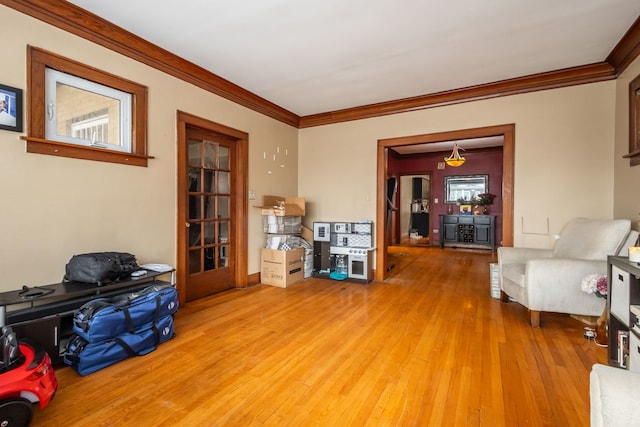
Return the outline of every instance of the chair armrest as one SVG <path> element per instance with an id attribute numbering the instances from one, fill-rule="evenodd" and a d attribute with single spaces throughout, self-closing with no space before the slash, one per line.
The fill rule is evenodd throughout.
<path id="1" fill-rule="evenodd" d="M 552 250 L 547 249 L 529 248 L 503 247 L 498 247 L 498 264 L 506 264 L 517 263 L 522 264 L 531 259 L 548 258 L 552 257 Z"/>
<path id="2" fill-rule="evenodd" d="M 640 374 L 622 369 L 595 363 L 592 368 L 590 375 L 590 400 L 591 404 L 590 415 L 592 427 L 617 426 L 637 426 L 640 419 L 640 407 L 637 403 L 637 394 L 640 387 Z"/>
<path id="3" fill-rule="evenodd" d="M 606 261 L 598 260 L 587 260 L 563 258 L 532 259 L 526 263 L 525 278 L 528 301 L 528 308 L 532 310 L 547 311 L 581 314 L 588 314 L 568 309 L 571 308 L 577 310 L 588 307 L 601 306 L 600 311 L 604 308 L 604 299 L 599 299 L 594 295 L 588 294 L 581 289 L 581 282 L 588 274 L 606 274 L 607 270 Z"/>

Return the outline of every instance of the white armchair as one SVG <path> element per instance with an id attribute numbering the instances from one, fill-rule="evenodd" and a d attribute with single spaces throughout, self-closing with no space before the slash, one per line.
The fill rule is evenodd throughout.
<path id="1" fill-rule="evenodd" d="M 613 427 L 638 426 L 640 422 L 640 407 L 637 403 L 637 393 L 640 388 L 640 373 L 628 371 L 624 369 L 598 364 L 594 364 L 590 376 L 590 411 L 591 427 Z"/>
<path id="2" fill-rule="evenodd" d="M 569 221 L 561 231 L 560 236 L 553 249 L 544 249 L 501 247 L 497 250 L 502 301 L 508 301 L 508 296 L 530 309 L 531 327 L 540 327 L 540 311 L 555 312 L 591 316 L 601 316 L 605 306 L 605 301 L 581 290 L 581 281 L 587 275 L 596 273 L 605 274 L 607 270 L 606 261 L 608 255 L 626 254 L 629 246 L 633 245 L 639 233 L 630 230 L 630 221 L 625 219 L 615 220 L 605 220 L 578 218 Z"/>

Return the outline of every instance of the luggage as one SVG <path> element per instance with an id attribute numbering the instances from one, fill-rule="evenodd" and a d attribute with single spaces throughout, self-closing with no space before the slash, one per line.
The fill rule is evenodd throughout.
<path id="1" fill-rule="evenodd" d="M 156 349 L 158 345 L 175 336 L 172 315 L 168 315 L 161 318 L 148 329 L 135 333 L 126 332 L 115 337 L 96 342 L 90 342 L 78 335 L 74 334 L 64 350 L 63 361 L 81 375 L 84 376 L 131 357 L 145 355 Z"/>
<path id="2" fill-rule="evenodd" d="M 178 308 L 178 297 L 177 290 L 169 284 L 150 285 L 141 291 L 121 295 L 113 298 L 97 298 L 85 304 L 75 313 L 73 323 L 73 331 L 89 342 L 96 342 L 115 337 L 125 332 L 134 333 L 149 328 L 161 318 L 176 312 Z"/>
<path id="3" fill-rule="evenodd" d="M 129 253 L 115 252 L 100 252 L 74 255 L 65 266 L 65 272 L 64 281 L 69 281 L 89 283 L 101 285 L 102 284 L 116 282 L 125 277 L 129 277 L 132 272 L 139 269 L 135 256 Z"/>
<path id="4" fill-rule="evenodd" d="M 139 291 L 127 293 L 111 298 L 98 298 L 83 305 L 74 315 L 73 330 L 74 332 L 63 353 L 62 360 L 82 375 L 86 375 L 130 357 L 144 355 L 154 350 L 160 344 L 174 337 L 173 314 L 178 310 L 178 299 L 177 290 L 172 286 L 163 282 L 158 282 Z"/>

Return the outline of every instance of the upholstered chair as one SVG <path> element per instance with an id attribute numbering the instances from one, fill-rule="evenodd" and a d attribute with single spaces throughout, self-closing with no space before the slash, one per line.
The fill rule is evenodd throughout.
<path id="1" fill-rule="evenodd" d="M 637 394 L 640 387 L 640 373 L 601 364 L 594 364 L 590 374 L 590 413 L 591 427 L 605 427 L 609 426 L 622 427 L 634 427 L 640 425 L 640 407 L 637 400 Z"/>
<path id="2" fill-rule="evenodd" d="M 629 246 L 633 246 L 639 234 L 630 229 L 631 222 L 627 219 L 611 220 L 576 218 L 569 221 L 563 228 L 553 249 L 545 249 L 502 247 L 498 248 L 498 262 L 502 301 L 508 301 L 510 297 L 530 310 L 531 327 L 540 327 L 540 312 L 544 311 L 589 316 L 600 316 L 603 312 L 606 301 L 582 290 L 581 283 L 588 274 L 607 274 L 607 255 L 626 255 Z"/>

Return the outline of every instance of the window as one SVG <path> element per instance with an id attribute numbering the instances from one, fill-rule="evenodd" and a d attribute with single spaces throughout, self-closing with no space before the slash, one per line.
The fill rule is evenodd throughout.
<path id="1" fill-rule="evenodd" d="M 630 103 L 629 104 L 629 154 L 622 156 L 630 159 L 630 166 L 640 165 L 640 74 L 630 83 L 629 90 Z"/>
<path id="2" fill-rule="evenodd" d="M 75 144 L 102 148 L 131 153 L 131 94 L 121 91 L 65 73 L 46 67 L 45 74 L 46 83 L 45 94 L 47 113 L 45 139 L 66 142 Z"/>
<path id="3" fill-rule="evenodd" d="M 26 138 L 28 152 L 143 166 L 147 165 L 146 145 L 147 88 L 140 85 L 37 48 L 29 47 L 29 93 L 30 99 L 29 134 Z"/>

